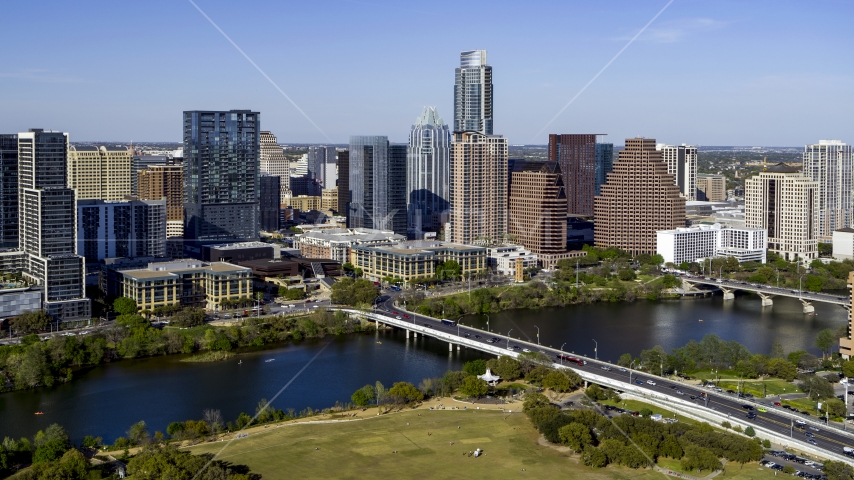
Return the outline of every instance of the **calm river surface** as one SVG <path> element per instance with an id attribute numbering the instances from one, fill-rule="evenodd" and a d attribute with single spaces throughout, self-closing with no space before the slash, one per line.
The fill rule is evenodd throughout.
<path id="1" fill-rule="evenodd" d="M 446 343 L 424 338 L 406 340 L 402 332 L 383 331 L 373 335 L 355 335 L 325 339 L 239 355 L 243 365 L 237 365 L 237 359 L 216 363 L 181 363 L 177 357 L 162 357 L 115 362 L 77 373 L 73 382 L 55 387 L 0 395 L 0 436 L 29 436 L 52 423 L 61 423 L 77 441 L 88 433 L 112 441 L 138 420 L 145 420 L 150 431 L 163 430 L 170 421 L 201 418 L 203 409 L 219 408 L 227 420 L 233 420 L 242 411 L 252 414 L 260 398 L 271 398 L 326 346 L 320 354 L 273 403 L 276 408 L 301 410 L 307 407 L 319 409 L 347 400 L 355 389 L 378 380 L 389 386 L 396 381 L 418 382 L 423 378 L 442 375 L 447 369 L 459 369 L 464 362 L 485 356 L 474 351 L 448 352 Z M 744 296 L 725 304 L 720 296 L 695 300 L 588 305 L 530 311 L 511 311 L 490 315 L 490 329 L 496 331 L 536 342 L 536 325 L 540 327 L 541 344 L 559 347 L 566 341 L 565 350 L 592 355 L 594 337 L 599 343 L 599 358 L 615 361 L 622 352 L 636 354 L 659 343 L 668 350 L 709 333 L 744 343 L 753 352 L 768 353 L 774 338 L 779 338 L 786 350 L 805 349 L 818 353 L 812 345 L 819 330 L 838 327 L 846 321 L 846 311 L 839 306 L 816 304 L 816 316 L 804 315 L 797 299 L 775 298 L 773 307 L 761 308 L 758 297 Z M 486 327 L 486 316 L 463 319 L 463 323 Z"/>

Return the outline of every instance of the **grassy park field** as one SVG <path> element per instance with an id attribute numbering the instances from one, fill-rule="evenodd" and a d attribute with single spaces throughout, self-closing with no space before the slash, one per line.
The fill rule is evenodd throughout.
<path id="1" fill-rule="evenodd" d="M 363 478 L 376 476 L 386 478 L 549 478 L 630 479 L 663 478 L 662 474 L 651 470 L 636 470 L 613 466 L 598 470 L 583 466 L 577 456 L 563 448 L 541 444 L 539 435 L 522 413 L 507 414 L 497 410 L 439 410 L 417 409 L 378 417 L 368 416 L 361 420 L 343 420 L 330 423 L 294 422 L 259 430 L 245 438 L 236 440 L 220 453 L 219 459 L 235 464 L 245 465 L 265 479 L 292 478 Z M 746 464 L 743 469 L 733 466 L 727 469 L 725 478 L 748 479 L 773 477 L 773 472 L 758 468 L 758 464 Z M 199 445 L 191 448 L 192 453 L 218 453 L 228 441 Z M 485 454 L 478 458 L 467 455 L 479 447 Z"/>

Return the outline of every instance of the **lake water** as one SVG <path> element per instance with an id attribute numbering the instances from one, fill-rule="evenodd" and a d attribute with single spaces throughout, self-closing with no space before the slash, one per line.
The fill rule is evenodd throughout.
<path id="1" fill-rule="evenodd" d="M 242 410 L 252 415 L 260 398 L 271 399 L 287 382 L 294 380 L 272 404 L 279 409 L 325 408 L 349 400 L 351 393 L 365 384 L 381 381 L 388 387 L 397 380 L 417 383 L 424 378 L 438 376 L 450 369 L 459 369 L 465 361 L 488 357 L 475 351 L 448 352 L 447 343 L 427 338 L 406 339 L 403 332 L 385 331 L 376 333 L 327 338 L 247 353 L 229 361 L 214 363 L 184 363 L 174 356 L 114 362 L 76 373 L 74 381 L 50 388 L 0 394 L 0 436 L 29 436 L 52 423 L 61 423 L 77 441 L 88 433 L 112 441 L 138 420 L 144 420 L 152 431 L 164 431 L 168 422 L 201 418 L 204 408 L 220 409 L 226 420 L 234 420 Z M 846 311 L 838 306 L 816 303 L 816 315 L 804 315 L 797 299 L 775 298 L 773 307 L 761 307 L 757 296 L 740 296 L 726 303 L 719 296 L 691 300 L 581 305 L 564 308 L 529 311 L 518 310 L 462 319 L 463 323 L 485 328 L 488 319 L 490 330 L 536 342 L 536 324 L 540 329 L 540 343 L 570 351 L 593 356 L 594 339 L 599 342 L 598 358 L 614 361 L 624 352 L 634 354 L 658 344 L 669 350 L 710 333 L 745 344 L 752 352 L 767 353 L 777 337 L 786 350 L 806 349 L 818 354 L 813 345 L 816 334 L 824 328 L 836 329 L 847 321 Z M 294 376 L 316 356 L 296 380 Z"/>

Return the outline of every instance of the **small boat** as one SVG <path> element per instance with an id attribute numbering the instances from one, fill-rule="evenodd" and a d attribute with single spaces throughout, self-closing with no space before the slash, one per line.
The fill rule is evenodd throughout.
<path id="1" fill-rule="evenodd" d="M 273 361 L 276 359 L 269 359 L 265 360 L 265 363 L 268 363 Z"/>
<path id="2" fill-rule="evenodd" d="M 238 365 L 241 365 L 242 364 L 242 360 L 241 359 L 238 363 Z"/>
<path id="3" fill-rule="evenodd" d="M 43 415 L 44 413 L 45 412 L 37 411 L 39 412 L 35 412 L 35 415 Z"/>
<path id="4" fill-rule="evenodd" d="M 382 342 L 381 341 L 377 341 L 376 344 L 382 344 Z"/>
<path id="5" fill-rule="evenodd" d="M 703 319 L 699 319 L 698 322 L 703 322 L 704 320 Z"/>

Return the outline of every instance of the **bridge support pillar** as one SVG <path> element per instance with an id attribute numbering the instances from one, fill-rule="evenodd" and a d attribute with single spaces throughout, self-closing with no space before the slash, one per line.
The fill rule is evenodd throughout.
<path id="1" fill-rule="evenodd" d="M 720 288 L 723 293 L 723 299 L 726 300 L 734 300 L 734 291 L 735 290 L 722 287 L 720 287 Z"/>
<path id="2" fill-rule="evenodd" d="M 449 352 L 453 352 L 453 343 L 450 343 L 449 341 Z"/>
<path id="3" fill-rule="evenodd" d="M 811 302 L 808 301 L 803 299 L 800 299 L 801 302 L 803 306 L 803 313 L 807 314 L 816 312 L 815 311 L 815 309 Z"/>
<path id="4" fill-rule="evenodd" d="M 410 337 L 410 330 L 407 329 L 406 332 L 406 338 L 409 339 Z"/>
<path id="5" fill-rule="evenodd" d="M 761 292 L 757 292 L 757 293 L 761 298 L 761 304 L 763 307 L 766 306 L 772 306 L 773 304 L 772 295 L 766 294 Z"/>
<path id="6" fill-rule="evenodd" d="M 456 347 L 457 352 L 459 352 L 461 348 L 460 344 L 457 344 Z"/>
<path id="7" fill-rule="evenodd" d="M 588 387 L 588 382 L 586 379 L 584 382 L 584 385 L 585 391 Z"/>

